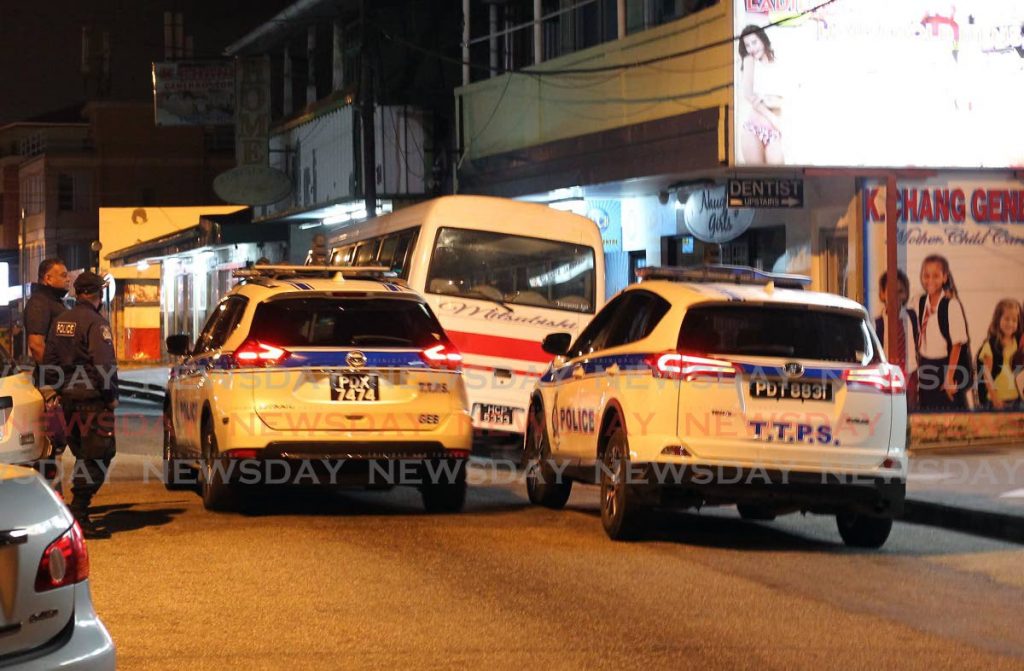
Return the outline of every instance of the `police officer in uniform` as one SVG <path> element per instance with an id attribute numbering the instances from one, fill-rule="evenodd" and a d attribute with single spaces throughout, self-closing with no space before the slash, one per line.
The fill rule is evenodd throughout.
<path id="1" fill-rule="evenodd" d="M 116 363 L 109 322 L 98 312 L 105 281 L 98 275 L 86 270 L 75 280 L 74 285 L 77 300 L 74 308 L 55 320 L 47 338 L 44 358 L 49 382 L 53 382 L 60 392 L 67 429 L 67 442 L 77 461 L 73 473 L 71 510 L 87 537 L 106 537 L 108 533 L 97 528 L 89 516 L 91 500 L 103 483 L 116 450 L 114 431 L 114 410 L 119 402 Z M 51 368 L 59 379 L 51 380 Z"/>
<path id="2" fill-rule="evenodd" d="M 44 477 L 51 482 L 57 491 L 61 491 L 61 480 L 57 464 L 66 446 L 63 434 L 59 429 L 61 411 L 55 390 L 44 384 L 39 367 L 44 363 L 45 342 L 54 320 L 68 311 L 63 301 L 68 289 L 68 273 L 64 262 L 58 258 L 47 258 L 40 263 L 38 269 L 38 282 L 32 284 L 31 293 L 24 310 L 24 323 L 27 334 L 27 346 L 32 359 L 37 366 L 32 377 L 43 398 L 47 412 L 47 432 L 51 446 L 50 455 L 41 465 Z"/>

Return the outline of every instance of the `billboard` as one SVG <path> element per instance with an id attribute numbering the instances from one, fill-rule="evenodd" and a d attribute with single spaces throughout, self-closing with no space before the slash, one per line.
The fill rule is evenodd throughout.
<path id="1" fill-rule="evenodd" d="M 153 75 L 155 119 L 156 126 L 211 125 L 228 125 L 234 123 L 235 89 L 235 68 L 231 61 L 175 61 L 153 63 Z"/>
<path id="2" fill-rule="evenodd" d="M 1019 132 L 1019 115 L 1024 103 L 1024 2 L 1013 0 L 836 0 L 815 10 L 824 0 L 734 0 L 735 51 L 734 56 L 734 164 L 755 165 L 1006 168 L 1024 165 L 1024 133 Z"/>
<path id="3" fill-rule="evenodd" d="M 899 267 L 906 277 L 907 342 L 907 373 L 921 372 L 914 379 L 919 386 L 935 386 L 931 399 L 920 395 L 916 410 L 1023 410 L 1024 362 L 1024 183 L 1018 180 L 956 176 L 897 182 L 897 243 Z M 880 317 L 883 311 L 880 279 L 885 270 L 885 184 L 869 180 L 864 183 L 864 205 L 866 244 L 870 259 L 865 290 L 869 312 Z M 974 369 L 954 376 L 959 387 L 969 386 L 947 395 L 941 388 L 946 381 L 944 371 L 954 357 L 953 346 L 959 343 L 966 354 L 955 356 L 957 365 Z M 931 363 L 927 374 L 921 369 Z"/>

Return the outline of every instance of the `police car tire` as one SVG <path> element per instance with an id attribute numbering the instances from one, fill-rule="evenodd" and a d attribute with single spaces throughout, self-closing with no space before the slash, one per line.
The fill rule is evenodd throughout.
<path id="1" fill-rule="evenodd" d="M 618 463 L 623 464 L 622 469 L 628 462 L 628 443 L 625 431 L 620 427 L 615 429 L 610 437 L 602 458 L 604 466 L 601 470 L 600 479 L 600 504 L 602 525 L 609 538 L 619 541 L 634 540 L 642 534 L 646 511 L 637 497 L 635 486 L 625 482 L 616 483 L 613 491 L 608 490 L 613 485 L 611 474 L 616 472 Z"/>
<path id="2" fill-rule="evenodd" d="M 852 547 L 875 549 L 880 548 L 886 541 L 890 534 L 894 519 L 886 517 L 877 517 L 853 513 L 842 513 L 836 516 L 838 530 L 845 544 Z"/>
<path id="3" fill-rule="evenodd" d="M 531 420 L 528 425 L 526 439 L 528 447 L 525 456 L 528 461 L 526 476 L 526 485 L 528 497 L 532 504 L 558 510 L 563 509 L 571 495 L 572 481 L 563 477 L 559 478 L 550 463 L 550 449 L 544 419 L 545 415 L 541 408 L 534 406 Z"/>
<path id="4" fill-rule="evenodd" d="M 169 416 L 164 413 L 163 420 L 163 472 L 165 488 L 169 491 L 188 489 L 192 483 L 185 482 L 178 480 L 183 462 L 173 458 L 175 441 L 173 425 Z"/>
<path id="5" fill-rule="evenodd" d="M 741 503 L 736 506 L 739 514 L 742 519 L 752 521 L 774 521 L 778 515 L 769 508 L 755 504 L 747 504 Z"/>
<path id="6" fill-rule="evenodd" d="M 459 512 L 464 508 L 467 490 L 467 484 L 464 477 L 460 477 L 454 483 L 435 483 L 424 485 L 420 491 L 425 510 L 429 513 L 454 513 Z"/>
<path id="7" fill-rule="evenodd" d="M 219 459 L 215 432 L 207 419 L 203 424 L 202 431 L 202 474 L 200 485 L 204 508 L 213 511 L 233 511 L 239 507 L 239 496 L 236 488 L 223 480 L 223 470 L 216 468 L 212 460 Z"/>

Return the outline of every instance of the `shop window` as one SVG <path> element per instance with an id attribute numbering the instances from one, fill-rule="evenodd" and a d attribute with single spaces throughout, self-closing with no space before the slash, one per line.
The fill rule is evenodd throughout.
<path id="1" fill-rule="evenodd" d="M 57 178 L 58 206 L 58 211 L 72 211 L 74 208 L 75 199 L 74 178 L 71 174 L 60 173 Z"/>
<path id="2" fill-rule="evenodd" d="M 824 291 L 850 297 L 849 274 L 849 245 L 846 231 L 827 231 L 822 233 L 822 242 L 821 256 L 823 263 Z"/>
<path id="3" fill-rule="evenodd" d="M 629 254 L 629 283 L 636 283 L 639 279 L 637 272 L 638 270 L 647 266 L 646 255 L 646 250 L 630 251 Z"/>

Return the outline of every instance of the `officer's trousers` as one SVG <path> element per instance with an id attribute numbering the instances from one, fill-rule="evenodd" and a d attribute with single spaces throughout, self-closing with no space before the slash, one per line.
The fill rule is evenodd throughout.
<path id="1" fill-rule="evenodd" d="M 72 490 L 73 498 L 69 508 L 76 514 L 86 513 L 93 497 L 104 483 L 112 460 L 116 453 L 114 414 L 101 399 L 77 400 L 64 396 L 62 401 L 66 427 L 66 437 L 68 446 L 77 460 L 72 475 Z"/>

